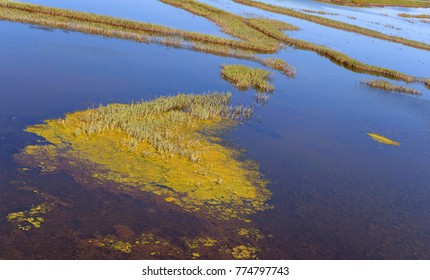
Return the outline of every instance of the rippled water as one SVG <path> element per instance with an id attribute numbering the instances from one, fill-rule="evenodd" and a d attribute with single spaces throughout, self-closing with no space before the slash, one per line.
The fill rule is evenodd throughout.
<path id="1" fill-rule="evenodd" d="M 273 236 L 267 241 L 271 246 L 261 248 L 260 258 L 289 259 L 351 258 L 358 259 L 404 259 L 429 258 L 430 246 L 430 114 L 429 91 L 419 86 L 425 93 L 419 98 L 366 88 L 359 81 L 373 77 L 348 71 L 311 52 L 287 49 L 278 53 L 297 69 L 296 79 L 289 79 L 278 73 L 273 73 L 274 91 L 267 105 L 256 107 L 257 119 L 239 126 L 225 137 L 230 141 L 247 150 L 246 157 L 258 161 L 262 172 L 270 181 L 273 209 L 256 214 L 252 219 L 266 236 Z M 37 143 L 37 137 L 22 130 L 29 125 L 51 118 L 58 118 L 69 112 L 111 102 L 128 102 L 181 92 L 232 91 L 234 104 L 253 104 L 255 91 L 240 92 L 220 77 L 220 65 L 226 63 L 241 63 L 252 66 L 258 66 L 249 62 L 161 46 L 147 45 L 58 30 L 46 30 L 24 24 L 0 22 L 0 60 L 2 64 L 0 71 L 0 168 L 0 236 L 1 258 L 123 258 L 128 256 L 103 254 L 89 250 L 82 241 L 97 235 L 113 234 L 119 225 L 125 225 L 137 232 L 162 230 L 165 236 L 195 234 L 203 223 L 191 215 L 166 208 L 150 198 L 139 199 L 102 188 L 85 188 L 66 174 L 41 174 L 37 171 L 23 172 L 12 157 L 26 146 Z M 336 31 L 292 18 L 290 22 L 302 27 L 301 31 L 291 32 L 291 36 L 329 45 L 365 61 L 421 76 L 430 76 L 426 66 L 430 61 L 427 52 L 340 31 Z M 175 12 L 177 19 L 168 18 L 175 27 L 196 31 L 217 32 L 215 24 L 154 1 L 151 15 L 141 16 L 138 10 L 112 8 L 133 5 L 135 1 L 112 2 L 112 6 L 95 1 L 85 5 L 56 0 L 54 5 L 121 16 L 169 25 L 168 20 L 154 13 Z M 61 206 L 48 216 L 41 229 L 30 232 L 17 231 L 4 219 L 7 214 L 40 202 L 38 197 L 26 191 L 22 187 L 32 187 L 56 197 L 62 201 Z M 400 147 L 382 146 L 366 136 L 368 132 L 380 133 L 401 143 Z M 229 3 L 229 10 L 238 13 L 257 11 Z M 297 8 L 314 6 L 334 9 L 332 5 L 316 4 L 307 1 Z M 259 11 L 263 15 L 287 21 L 287 17 Z M 206 1 L 224 7 L 224 1 Z M 356 9 L 338 7 L 342 12 Z"/>

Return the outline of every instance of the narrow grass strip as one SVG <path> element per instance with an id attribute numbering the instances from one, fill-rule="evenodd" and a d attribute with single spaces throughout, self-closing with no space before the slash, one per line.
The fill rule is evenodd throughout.
<path id="1" fill-rule="evenodd" d="M 421 91 L 416 90 L 414 89 L 396 85 L 390 83 L 390 82 L 383 80 L 372 80 L 370 81 L 365 81 L 361 82 L 363 83 L 370 87 L 375 88 L 381 89 L 383 90 L 395 92 L 408 94 L 415 95 L 422 95 Z"/>
<path id="2" fill-rule="evenodd" d="M 289 29 L 284 26 L 279 21 L 267 20 L 256 18 L 246 18 L 236 15 L 227 12 L 194 0 L 159 0 L 163 2 L 207 18 L 219 24 L 230 35 L 241 38 L 247 38 L 251 33 L 244 31 L 240 33 L 236 29 L 228 27 L 238 22 L 244 23 L 248 26 L 246 30 L 256 29 L 260 33 L 252 33 L 258 36 L 252 39 L 254 42 L 261 41 L 259 44 L 264 44 L 265 41 L 272 42 L 274 40 L 296 48 L 315 52 L 322 56 L 326 57 L 335 63 L 348 69 L 356 72 L 367 73 L 372 75 L 381 76 L 392 79 L 401 80 L 408 82 L 413 82 L 417 80 L 415 77 L 393 70 L 381 67 L 365 64 L 342 53 L 331 49 L 325 46 L 319 45 L 306 41 L 292 38 L 286 35 L 283 31 Z M 288 76 L 294 76 L 294 71 L 286 70 Z"/>
<path id="3" fill-rule="evenodd" d="M 430 15 L 424 14 L 418 14 L 418 15 L 403 13 L 399 13 L 398 15 L 399 17 L 410 18 L 426 19 L 430 19 Z"/>
<path id="4" fill-rule="evenodd" d="M 198 42 L 226 46 L 243 50 L 254 51 L 264 53 L 268 53 L 276 51 L 278 49 L 268 48 L 248 42 L 228 39 L 199 33 L 180 30 L 164 26 L 101 15 L 68 10 L 6 0 L 0 0 L 0 19 L 19 22 L 37 24 L 58 28 L 62 28 L 111 37 L 126 38 L 132 39 L 138 41 L 144 41 L 151 36 L 161 36 L 181 39 L 193 42 Z"/>
<path id="5" fill-rule="evenodd" d="M 294 17 L 316 23 L 322 25 L 334 28 L 352 32 L 371 37 L 389 41 L 420 49 L 430 50 L 430 45 L 425 43 L 413 40 L 406 39 L 398 36 L 393 36 L 389 35 L 373 30 L 350 24 L 318 16 L 308 14 L 297 11 L 284 7 L 268 4 L 262 2 L 250 0 L 233 0 L 234 2 L 254 7 L 268 11 L 289 16 Z"/>
<path id="6" fill-rule="evenodd" d="M 329 3 L 331 4 L 348 6 L 357 7 L 383 7 L 387 6 L 406 7 L 429 7 L 430 3 L 425 1 L 413 0 L 316 0 L 316 1 Z"/>
<path id="7" fill-rule="evenodd" d="M 244 18 L 193 0 L 180 1 L 174 0 L 161 0 L 168 3 L 206 17 L 220 25 L 231 35 L 243 40 L 232 40 L 193 32 L 189 32 L 152 24 L 87 13 L 73 11 L 5 0 L 0 0 L 0 20 L 5 20 L 35 24 L 56 28 L 78 31 L 86 33 L 131 40 L 147 43 L 157 43 L 180 48 L 185 48 L 208 53 L 251 60 L 283 72 L 290 77 L 294 76 L 295 70 L 286 63 L 278 59 L 265 59 L 256 57 L 255 53 L 273 53 L 286 44 L 302 49 L 313 51 L 328 58 L 334 62 L 351 70 L 411 82 L 416 78 L 399 72 L 384 68 L 365 64 L 346 55 L 323 46 L 304 41 L 290 38 L 282 30 L 294 30 L 293 26 L 278 21 L 258 18 Z M 236 24 L 245 28 L 236 28 Z"/>
<path id="8" fill-rule="evenodd" d="M 100 15 L 42 6 L 5 0 L 0 0 L 0 20 L 5 20 L 24 23 L 35 24 L 52 28 L 57 28 L 121 39 L 131 40 L 148 44 L 152 43 L 193 50 L 223 56 L 233 57 L 253 61 L 280 71 L 289 76 L 294 72 L 294 69 L 281 59 L 277 59 L 278 63 L 273 63 L 269 60 L 256 57 L 256 53 L 272 53 L 278 50 L 282 46 L 272 47 L 268 47 L 264 44 L 241 40 L 234 40 L 193 32 L 184 31 L 163 26 L 147 23 Z M 275 28 L 294 28 L 289 25 L 273 21 Z"/>

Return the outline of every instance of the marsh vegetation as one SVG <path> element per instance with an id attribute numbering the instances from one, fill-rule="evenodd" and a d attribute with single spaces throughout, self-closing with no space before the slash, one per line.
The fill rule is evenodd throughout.
<path id="1" fill-rule="evenodd" d="M 222 69 L 221 74 L 223 78 L 231 82 L 240 89 L 245 90 L 251 87 L 260 92 L 271 92 L 274 90 L 274 86 L 269 83 L 270 72 L 266 70 L 255 68 L 250 67 L 242 65 L 222 65 Z"/>
<path id="2" fill-rule="evenodd" d="M 426 19 L 430 19 L 430 15 L 426 14 L 411 14 L 403 13 L 399 13 L 398 16 L 400 17 L 409 18 Z"/>
<path id="3" fill-rule="evenodd" d="M 288 8 L 265 3 L 259 1 L 249 0 L 232 0 L 235 2 L 246 5 L 258 8 L 272 12 L 294 17 L 316 23 L 322 25 L 342 30 L 353 32 L 367 36 L 384 40 L 390 41 L 412 47 L 426 50 L 430 50 L 430 45 L 425 43 L 413 40 L 406 39 L 398 36 L 393 36 L 382 33 L 377 31 L 346 23 L 318 16 L 308 14 L 293 10 Z"/>
<path id="4" fill-rule="evenodd" d="M 242 40 L 232 40 L 198 33 L 183 31 L 157 25 L 86 13 L 22 3 L 5 0 L 0 0 L 0 4 L 3 8 L 0 12 L 0 18 L 13 21 L 32 23 L 50 27 L 61 28 L 106 36 L 132 40 L 148 43 L 157 43 L 180 48 L 186 48 L 219 55 L 241 58 L 254 61 L 284 72 L 287 76 L 295 76 L 295 70 L 280 58 L 264 59 L 257 57 L 255 53 L 273 53 L 280 49 L 283 44 L 298 48 L 315 52 L 353 71 L 362 72 L 410 82 L 416 81 L 415 77 L 396 71 L 381 67 L 365 64 L 342 53 L 321 45 L 314 44 L 307 41 L 291 38 L 285 34 L 283 30 L 294 30 L 298 28 L 289 24 L 274 20 L 259 18 L 245 18 L 193 0 L 182 1 L 170 0 L 162 0 L 162 2 L 181 8 L 214 21 L 227 33 Z M 261 8 L 259 2 L 245 1 L 246 3 Z M 294 13 L 304 14 L 294 10 Z"/>
<path id="5" fill-rule="evenodd" d="M 362 7 L 376 7 L 391 6 L 414 7 L 429 7 L 430 3 L 426 1 L 414 0 L 318 0 L 316 1 L 331 3 L 331 4 L 351 6 Z"/>
<path id="6" fill-rule="evenodd" d="M 56 167 L 51 170 L 72 169 L 82 165 L 94 165 L 89 177 L 97 180 L 114 182 L 159 195 L 167 201 L 182 207 L 188 211 L 197 211 L 202 208 L 216 217 L 227 219 L 265 209 L 270 193 L 264 187 L 266 183 L 259 174 L 257 165 L 250 162 L 238 160 L 239 152 L 223 145 L 219 135 L 222 131 L 237 124 L 241 120 L 251 118 L 252 108 L 240 106 L 236 107 L 228 106 L 231 94 L 215 93 L 201 95 L 183 94 L 130 104 L 112 104 L 69 114 L 63 119 L 49 120 L 44 124 L 29 127 L 26 131 L 34 133 L 46 139 L 51 145 L 27 147 L 21 157 L 42 167 L 47 165 Z"/>
<path id="7" fill-rule="evenodd" d="M 415 95 L 421 95 L 421 91 L 420 91 L 402 86 L 398 85 L 395 85 L 385 80 L 373 80 L 369 81 L 362 81 L 363 84 L 365 84 L 370 87 L 375 88 L 381 89 L 383 90 L 395 92 L 408 94 Z"/>

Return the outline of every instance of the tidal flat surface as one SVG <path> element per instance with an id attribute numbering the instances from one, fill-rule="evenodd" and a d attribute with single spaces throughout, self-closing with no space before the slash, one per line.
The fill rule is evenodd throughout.
<path id="1" fill-rule="evenodd" d="M 411 96 L 369 88 L 359 83 L 376 77 L 349 71 L 312 52 L 285 48 L 276 54 L 296 68 L 296 78 L 291 78 L 270 69 L 275 90 L 269 96 L 267 104 L 255 103 L 255 90 L 240 91 L 222 78 L 220 74 L 222 64 L 242 64 L 253 67 L 262 67 L 252 62 L 156 45 L 149 45 L 60 30 L 53 30 L 25 24 L 0 22 L 0 60 L 3 66 L 0 70 L 0 213 L 0 255 L 1 259 L 198 258 L 233 258 L 228 252 L 201 251 L 198 257 L 190 250 L 201 236 L 214 235 L 231 237 L 237 249 L 241 244 L 257 248 L 254 255 L 261 259 L 430 259 L 430 90 L 419 84 L 406 85 L 423 91 L 422 96 Z M 184 211 L 152 195 L 135 195 L 109 185 L 90 186 L 66 171 L 50 172 L 28 167 L 14 157 L 29 145 L 36 145 L 43 139 L 23 131 L 26 127 L 62 117 L 67 113 L 109 103 L 127 103 L 180 93 L 202 93 L 216 90 L 233 92 L 232 105 L 255 106 L 255 117 L 229 130 L 223 135 L 225 143 L 245 150 L 244 157 L 257 162 L 261 172 L 269 182 L 267 188 L 273 193 L 269 204 L 274 208 L 249 215 L 253 231 L 239 234 L 233 223 L 208 221 L 203 217 Z M 326 45 L 371 64 L 387 67 L 421 77 L 430 77 L 428 52 L 325 27 L 220 0 L 205 2 L 239 14 L 251 13 L 292 23 L 303 28 L 288 35 Z M 219 28 L 213 23 L 157 1 L 113 1 L 111 6 L 105 1 L 35 1 L 31 2 L 146 21 L 219 36 Z M 44 215 L 41 227 L 24 232 L 8 221 L 8 214 L 25 210 L 45 203 L 53 203 L 55 207 Z M 116 240 L 133 240 L 150 243 L 155 249 L 127 252 L 127 246 Z M 366 133 L 377 133 L 399 142 L 399 147 L 383 145 L 372 140 Z M 296 0 L 293 7 L 335 9 L 333 5 L 304 1 L 303 6 Z M 340 12 L 361 13 L 368 10 L 336 7 Z M 162 251 L 157 246 L 156 241 L 168 243 Z M 423 31 L 422 37 L 413 39 L 425 41 L 429 31 Z M 164 12 L 178 17 L 161 16 Z M 270 1 L 276 5 L 287 1 Z"/>

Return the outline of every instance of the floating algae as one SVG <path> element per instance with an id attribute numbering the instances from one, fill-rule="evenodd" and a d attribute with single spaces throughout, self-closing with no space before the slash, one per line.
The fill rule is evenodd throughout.
<path id="1" fill-rule="evenodd" d="M 396 146 L 400 146 L 400 143 L 387 138 L 381 135 L 373 133 L 367 133 L 367 135 L 371 137 L 374 140 L 380 143 L 388 145 Z"/>
<path id="2" fill-rule="evenodd" d="M 163 237 L 158 234 L 148 232 L 144 232 L 134 237 L 125 238 L 114 235 L 110 235 L 103 237 L 97 237 L 88 241 L 88 243 L 95 247 L 117 255 L 118 253 L 127 258 L 126 254 L 133 254 L 133 258 L 157 258 L 194 259 L 198 258 L 207 259 L 256 259 L 258 250 L 256 246 L 258 246 L 260 239 L 252 239 L 242 240 L 238 239 L 233 236 L 225 236 L 225 230 L 223 237 L 217 237 L 204 235 L 196 236 L 192 238 L 184 236 L 177 238 L 180 236 L 170 237 Z"/>
<path id="3" fill-rule="evenodd" d="M 240 246 L 237 246 L 232 249 L 232 254 L 235 259 L 253 259 L 257 256 L 255 255 L 257 250 L 257 249 L 253 247 L 242 245 L 238 245 Z"/>
<path id="4" fill-rule="evenodd" d="M 16 225 L 20 230 L 27 231 L 37 228 L 40 228 L 45 219 L 43 216 L 52 211 L 57 203 L 59 203 L 58 200 L 43 193 L 35 189 L 31 188 L 21 188 L 21 190 L 30 191 L 43 198 L 46 202 L 41 203 L 26 210 L 22 211 L 15 212 L 9 213 L 6 217 L 7 221 L 11 223 Z"/>
<path id="5" fill-rule="evenodd" d="M 54 207 L 54 203 L 44 203 L 37 205 L 28 210 L 24 211 L 14 212 L 7 215 L 6 219 L 10 222 L 16 224 L 18 228 L 24 231 L 28 231 L 35 228 L 40 228 L 44 220 L 43 216 L 50 212 Z"/>
<path id="6" fill-rule="evenodd" d="M 80 168 L 80 174 L 75 176 L 85 177 L 83 181 L 112 182 L 121 186 L 153 193 L 162 197 L 166 202 L 175 204 L 188 211 L 197 211 L 205 209 L 205 213 L 224 219 L 234 218 L 268 208 L 266 202 L 271 194 L 265 187 L 266 181 L 262 180 L 256 164 L 251 162 L 238 160 L 240 154 L 239 150 L 223 146 L 219 137 L 214 137 L 226 128 L 238 124 L 238 119 L 250 117 L 253 111 L 249 108 L 228 106 L 231 94 L 213 93 L 201 95 L 182 94 L 172 97 L 162 97 L 151 101 L 131 104 L 112 104 L 69 114 L 63 119 L 49 120 L 42 124 L 29 127 L 27 131 L 34 133 L 46 139 L 50 145 L 28 146 L 17 158 L 21 161 L 33 166 L 41 167 L 45 170 L 75 170 Z"/>

